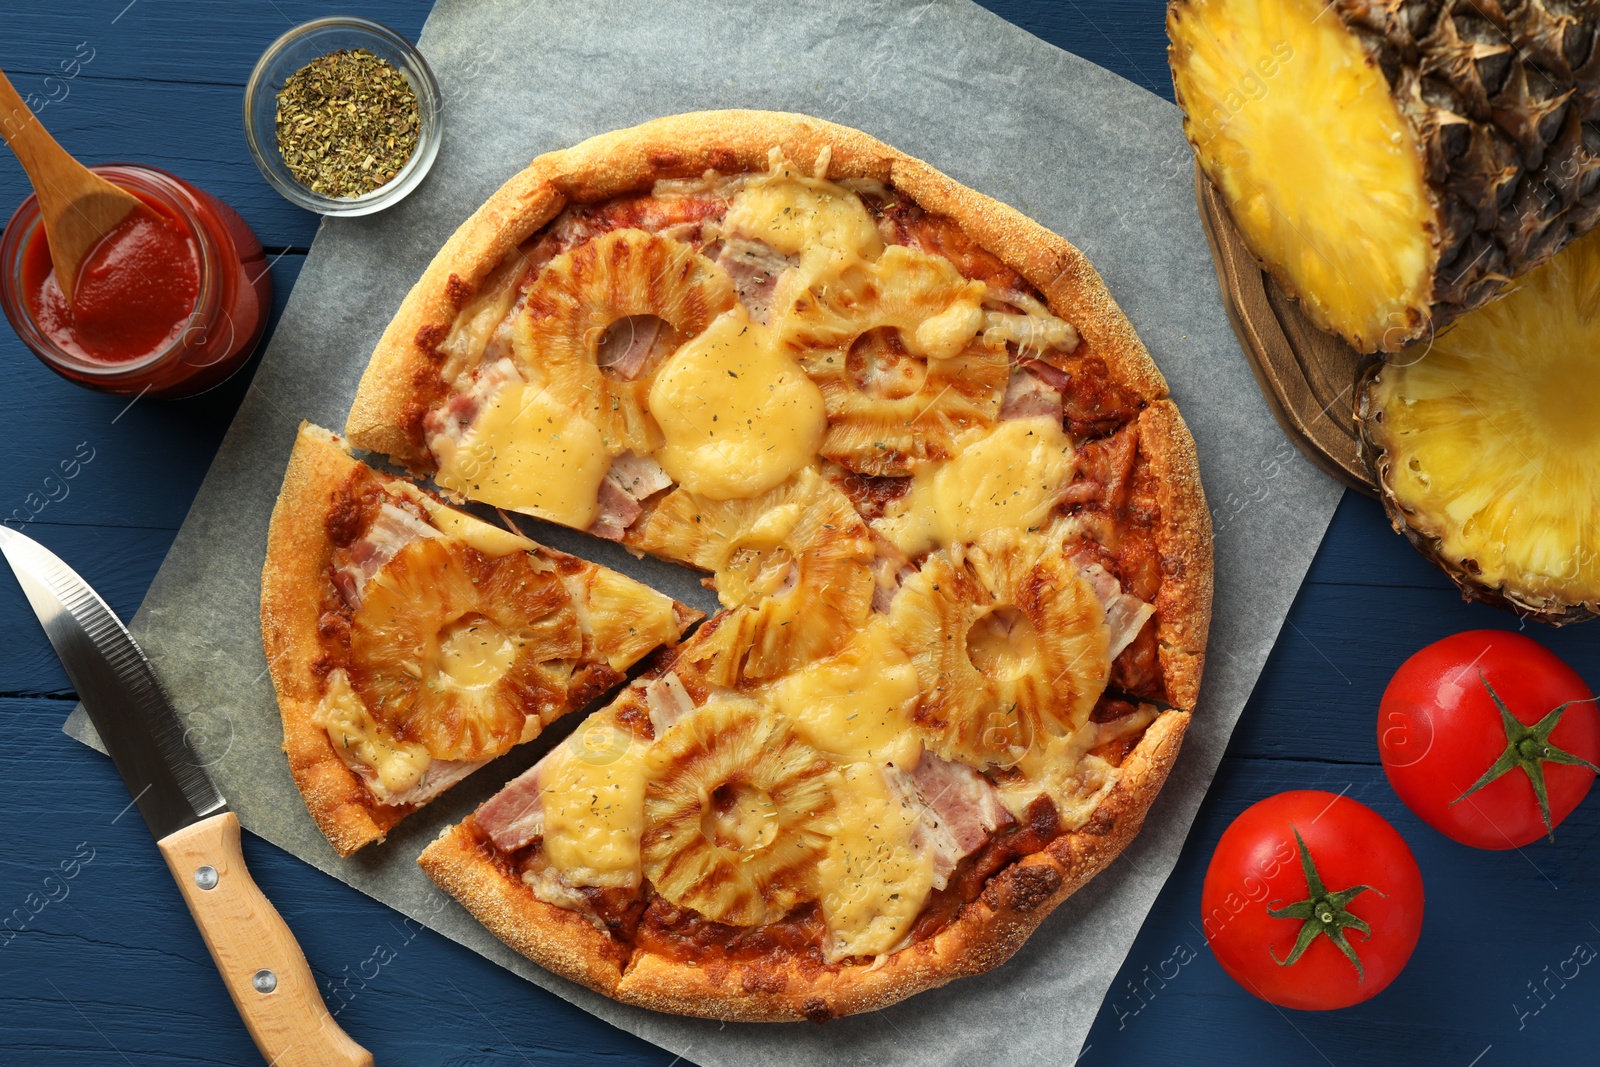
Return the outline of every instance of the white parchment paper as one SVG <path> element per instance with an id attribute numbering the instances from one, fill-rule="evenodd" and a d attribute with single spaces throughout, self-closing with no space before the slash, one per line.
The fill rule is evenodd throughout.
<path id="1" fill-rule="evenodd" d="M 188 726 L 191 739 L 246 827 L 308 862 L 613 1023 L 709 1067 L 733 1065 L 1071 1062 L 1177 853 L 1341 492 L 1285 442 L 1257 389 L 1228 325 L 1193 199 L 1190 159 L 1176 108 L 1099 67 L 1052 47 L 964 0 L 828 0 L 807 4 L 704 0 L 567 4 L 551 0 L 441 0 L 419 42 L 445 91 L 444 143 L 431 177 L 405 202 L 380 216 L 324 222 L 254 383 L 133 626 Z M 625 1007 L 555 977 L 510 952 L 430 883 L 412 861 L 424 845 L 535 758 L 560 731 L 491 766 L 400 827 L 384 845 L 340 861 L 303 810 L 280 749 L 281 729 L 261 646 L 256 609 L 268 519 L 299 419 L 340 428 L 368 355 L 405 293 L 443 241 L 494 189 L 538 154 L 667 113 L 733 106 L 801 111 L 860 128 L 1015 206 L 1084 249 L 1151 350 L 1195 436 L 1216 525 L 1216 599 L 1202 699 L 1174 773 L 1132 848 L 1058 910 L 1007 965 L 880 1012 L 824 1025 L 738 1025 L 677 1018 Z M 715 606 L 691 574 L 568 531 L 530 526 L 535 536 L 624 570 L 705 609 Z M 94 744 L 80 709 L 68 731 Z"/>

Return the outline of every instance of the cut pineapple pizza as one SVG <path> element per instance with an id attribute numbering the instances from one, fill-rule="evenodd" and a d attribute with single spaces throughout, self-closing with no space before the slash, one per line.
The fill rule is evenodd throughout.
<path id="1" fill-rule="evenodd" d="M 361 465 L 328 431 L 301 426 L 272 522 L 262 580 L 262 628 L 268 664 L 279 697 L 291 770 L 317 824 L 343 856 L 382 838 L 393 825 L 492 759 L 623 681 L 627 669 L 659 646 L 673 644 L 698 613 L 632 580 L 446 507 L 413 485 Z"/>
<path id="2" fill-rule="evenodd" d="M 616 698 L 423 852 L 424 870 L 500 938 L 553 971 L 631 1004 L 727 1020 L 824 1019 L 871 1009 L 1003 962 L 1054 907 L 1131 841 L 1172 764 L 1198 693 L 1211 595 L 1210 531 L 1190 438 L 1143 346 L 1081 253 L 1024 217 L 859 132 L 793 114 L 718 112 L 667 118 L 538 158 L 459 228 L 407 298 L 375 351 L 346 425 L 351 441 L 431 478 L 444 493 L 566 525 L 704 572 L 723 609 L 636 675 Z M 493 565 L 421 538 L 394 552 L 360 595 L 387 624 L 350 622 L 346 660 L 324 661 L 325 689 L 369 704 L 370 718 L 445 766 L 475 765 L 528 732 L 497 693 L 534 686 L 552 655 L 565 665 L 595 613 L 542 605 L 532 563 Z M 544 652 L 495 667 L 494 683 L 468 695 L 418 682 L 401 650 L 434 634 L 458 604 L 495 633 L 519 626 Z M 471 628 L 453 641 L 484 661 L 490 640 Z M 630 662 L 678 632 L 628 638 Z M 585 654 L 611 650 L 599 632 Z"/>

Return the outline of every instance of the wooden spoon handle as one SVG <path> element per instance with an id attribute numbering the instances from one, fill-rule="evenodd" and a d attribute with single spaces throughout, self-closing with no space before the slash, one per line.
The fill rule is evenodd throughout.
<path id="1" fill-rule="evenodd" d="M 58 160 L 68 155 L 44 128 L 2 71 L 0 71 L 0 135 L 15 154 L 31 177 L 46 159 Z"/>
<path id="2" fill-rule="evenodd" d="M 240 825 L 235 814 L 226 811 L 170 835 L 158 843 L 235 1004 L 264 1059 L 274 1067 L 372 1067 L 373 1057 L 339 1028 L 323 1003 L 304 955 L 287 925 L 255 884 L 245 866 L 240 847 Z"/>

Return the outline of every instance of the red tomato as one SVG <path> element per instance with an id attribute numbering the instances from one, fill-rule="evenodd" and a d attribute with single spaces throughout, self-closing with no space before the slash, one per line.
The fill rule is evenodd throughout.
<path id="1" fill-rule="evenodd" d="M 1420 936 L 1425 896 L 1420 871 L 1403 838 L 1378 813 L 1354 800 L 1320 790 L 1288 791 L 1258 802 L 1241 814 L 1223 835 L 1209 865 L 1202 892 L 1202 918 L 1207 939 L 1222 968 L 1252 994 L 1284 1007 L 1318 1010 L 1346 1007 L 1367 1000 L 1388 986 L 1405 966 Z"/>
<path id="2" fill-rule="evenodd" d="M 1548 834 L 1577 807 L 1591 787 L 1600 758 L 1600 715 L 1583 680 L 1557 656 L 1528 637 L 1508 632 L 1481 630 L 1457 634 L 1425 647 L 1405 662 L 1391 680 L 1379 705 L 1378 748 L 1389 781 L 1404 803 L 1423 821 L 1458 842 L 1487 850 L 1524 846 Z M 1507 723 L 1496 696 L 1515 721 Z M 1547 794 L 1548 804 L 1542 803 L 1536 784 Z"/>

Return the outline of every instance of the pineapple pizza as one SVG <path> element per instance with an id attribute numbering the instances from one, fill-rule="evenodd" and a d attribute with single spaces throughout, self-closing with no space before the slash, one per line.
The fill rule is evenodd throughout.
<path id="1" fill-rule="evenodd" d="M 745 1020 L 825 1019 L 875 1008 L 1005 961 L 1052 909 L 1127 847 L 1174 761 L 1199 690 L 1211 596 L 1211 534 L 1190 437 L 1155 366 L 1094 270 L 1073 246 L 1017 213 L 862 133 L 798 115 L 712 111 L 659 120 L 535 159 L 460 227 L 408 296 L 374 353 L 347 422 L 348 440 L 429 478 L 448 496 L 559 523 L 705 573 L 723 608 L 674 646 L 684 615 L 664 601 L 652 629 L 628 632 L 626 659 L 668 644 L 541 759 L 426 849 L 426 872 L 501 939 L 553 971 L 623 1001 L 669 1012 Z M 450 693 L 423 706 L 417 685 L 371 686 L 357 693 L 407 743 L 447 740 L 446 758 L 490 758 L 463 738 L 527 736 L 467 719 Z M 604 613 L 591 612 L 562 669 L 608 656 Z M 487 619 L 507 583 L 472 582 Z M 648 614 L 627 596 L 611 604 L 631 621 Z"/>

